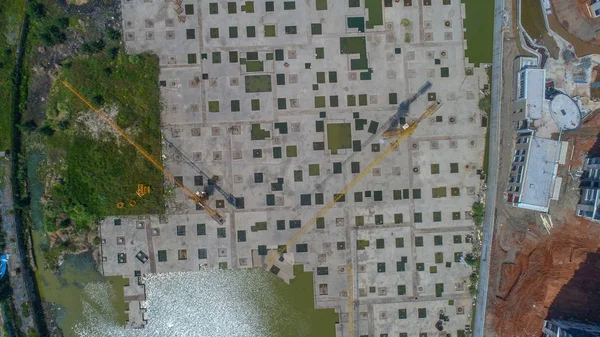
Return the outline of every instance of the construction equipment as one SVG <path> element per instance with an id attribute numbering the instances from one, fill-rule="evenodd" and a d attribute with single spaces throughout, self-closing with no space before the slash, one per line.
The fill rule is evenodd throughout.
<path id="1" fill-rule="evenodd" d="M 417 92 L 409 98 L 405 100 L 398 105 L 397 112 L 388 119 L 385 124 L 378 128 L 378 132 L 372 135 L 361 144 L 361 151 L 355 151 L 347 158 L 342 163 L 342 167 L 343 167 L 354 158 L 355 155 L 363 150 L 384 132 L 397 129 L 401 118 L 403 118 L 407 115 L 410 105 L 429 90 L 432 86 L 431 82 L 428 81 L 419 88 Z M 314 191 L 310 192 L 313 194 L 319 189 L 324 187 L 328 180 L 332 178 L 335 174 L 332 172 L 325 177 L 317 186 Z M 301 206 L 299 205 L 292 209 L 296 212 L 298 212 Z"/>
<path id="2" fill-rule="evenodd" d="M 105 114 L 97 109 L 78 91 L 67 82 L 63 81 L 63 85 L 69 90 L 102 119 L 110 125 L 112 129 L 125 139 L 129 143 L 146 159 L 164 174 L 167 178 L 178 186 L 188 198 L 192 199 L 193 202 L 202 206 L 205 211 L 220 225 L 224 225 L 225 219 L 220 214 L 210 207 L 208 206 L 207 202 L 208 198 L 205 193 L 195 193 L 190 190 L 174 177 L 175 176 L 165 169 L 162 164 L 156 160 L 132 139 L 114 122 Z"/>
<path id="3" fill-rule="evenodd" d="M 150 186 L 147 186 L 142 184 L 138 184 L 137 188 L 136 193 L 140 198 L 150 193 Z"/>
<path id="4" fill-rule="evenodd" d="M 397 129 L 400 122 L 400 119 L 405 117 L 408 113 L 410 105 L 419 97 L 428 91 L 432 86 L 431 82 L 427 81 L 424 85 L 420 87 L 416 94 L 415 94 L 406 100 L 399 104 L 396 114 L 390 118 L 389 122 L 384 125 L 383 129 L 387 126 L 387 131 L 389 131 Z"/>
<path id="5" fill-rule="evenodd" d="M 438 110 L 442 104 L 441 100 L 437 100 L 427 108 L 415 122 L 404 124 L 402 127 L 391 130 L 396 138 L 391 143 L 387 149 L 379 155 L 347 185 L 343 188 L 341 192 L 337 193 L 333 199 L 323 207 L 282 246 L 277 250 L 277 254 L 271 255 L 268 260 L 268 265 L 273 265 L 277 259 L 282 260 L 282 254 L 287 251 L 288 247 L 293 243 L 311 227 L 316 222 L 318 218 L 322 217 L 359 182 L 368 174 L 370 174 L 373 168 L 377 165 L 388 155 L 394 150 L 408 137 L 414 132 L 420 123 Z M 354 324 L 357 321 L 355 315 L 358 304 L 354 299 L 354 276 L 353 274 L 354 266 L 348 265 L 348 284 L 349 316 L 350 337 L 355 337 L 354 333 L 356 330 Z"/>
<path id="6" fill-rule="evenodd" d="M 347 192 L 363 179 L 366 175 L 371 173 L 372 169 L 377 165 L 388 155 L 402 143 L 406 138 L 412 134 L 422 120 L 430 116 L 434 113 L 441 107 L 442 103 L 439 99 L 432 103 L 415 122 L 406 124 L 399 128 L 400 131 L 396 134 L 396 139 L 392 141 L 389 147 L 379 155 L 347 185 L 328 203 L 323 207 L 293 236 L 278 250 L 278 256 L 271 257 L 269 263 L 273 264 L 277 258 L 281 256 L 293 242 L 294 242 L 316 222 L 318 218 L 322 217 L 341 199 L 345 196 Z"/>
<path id="7" fill-rule="evenodd" d="M 398 127 L 394 129 L 389 129 L 385 132 L 383 133 L 383 137 L 386 138 L 392 138 L 396 137 L 401 136 L 402 133 L 405 133 L 408 128 L 410 128 L 410 124 L 405 124 L 400 127 Z M 429 116 L 439 109 L 440 108 L 442 104 L 440 100 L 437 100 L 429 106 L 426 110 L 422 116 Z M 427 117 L 422 117 L 425 118 Z"/>
<path id="8" fill-rule="evenodd" d="M 181 150 L 165 137 L 163 135 L 163 139 L 167 146 L 175 151 L 181 159 L 182 159 L 191 167 L 197 172 L 207 179 L 207 186 L 205 187 L 205 191 L 208 195 L 212 195 L 213 189 L 218 191 L 219 193 L 223 195 L 227 202 L 236 208 L 240 209 L 244 209 L 244 198 L 242 197 L 238 198 L 227 192 L 220 187 L 216 182 L 217 181 L 216 176 L 212 176 L 208 174 L 199 167 L 182 152 Z"/>

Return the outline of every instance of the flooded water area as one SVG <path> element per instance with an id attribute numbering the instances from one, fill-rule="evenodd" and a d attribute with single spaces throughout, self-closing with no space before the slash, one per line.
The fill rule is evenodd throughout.
<path id="1" fill-rule="evenodd" d="M 42 250 L 49 245 L 49 235 L 44 232 L 41 200 L 44 186 L 35 173 L 37 167 L 44 157 L 40 155 L 30 155 L 28 163 L 32 218 L 35 224 L 33 239 L 37 267 L 36 278 L 42 300 L 51 308 L 53 318 L 65 337 L 83 337 L 173 336 L 290 337 L 335 337 L 335 324 L 339 319 L 334 310 L 314 310 L 313 273 L 302 271 L 302 266 L 295 266 L 296 277 L 289 286 L 272 274 L 262 269 L 228 270 L 204 270 L 192 272 L 149 275 L 145 277 L 147 304 L 146 317 L 148 321 L 145 329 L 127 330 L 123 328 L 127 318 L 123 293 L 126 280 L 119 277 L 104 277 L 97 270 L 91 252 L 67 256 L 57 272 L 47 269 Z"/>

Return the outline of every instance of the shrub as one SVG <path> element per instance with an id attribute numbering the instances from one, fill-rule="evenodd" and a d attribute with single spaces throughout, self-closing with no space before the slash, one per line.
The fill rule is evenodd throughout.
<path id="1" fill-rule="evenodd" d="M 480 110 L 484 111 L 489 114 L 491 110 L 491 95 L 488 94 L 486 95 L 480 99 L 478 105 Z"/>
<path id="2" fill-rule="evenodd" d="M 67 40 L 67 36 L 59 27 L 54 25 L 44 27 L 40 37 L 43 43 L 48 46 L 52 46 L 63 43 Z"/>
<path id="3" fill-rule="evenodd" d="M 109 39 L 114 40 L 120 40 L 121 38 L 121 32 L 118 30 L 114 30 L 116 29 L 109 28 L 107 32 L 107 35 Z"/>
<path id="4" fill-rule="evenodd" d="M 468 253 L 464 258 L 464 259 L 467 264 L 468 265 L 472 267 L 477 267 L 479 263 L 479 257 L 472 253 Z"/>
<path id="5" fill-rule="evenodd" d="M 93 54 L 101 52 L 105 47 L 106 46 L 104 40 L 100 39 L 100 40 L 88 42 L 83 43 L 81 49 L 82 52 L 90 54 Z"/>
<path id="6" fill-rule="evenodd" d="M 472 218 L 474 223 L 477 227 L 481 227 L 483 223 L 485 214 L 485 207 L 483 203 L 478 202 L 473 204 L 471 214 L 472 212 Z"/>

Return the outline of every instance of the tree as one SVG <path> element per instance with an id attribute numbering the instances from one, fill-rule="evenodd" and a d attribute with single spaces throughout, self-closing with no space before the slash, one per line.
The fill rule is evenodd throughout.
<path id="1" fill-rule="evenodd" d="M 59 227 L 64 228 L 66 228 L 70 226 L 71 224 L 71 219 L 69 218 L 65 218 L 67 219 L 63 219 L 59 224 Z"/>
<path id="2" fill-rule="evenodd" d="M 113 47 L 108 50 L 108 54 L 113 60 L 117 57 L 119 52 L 119 48 L 117 47 Z"/>
<path id="3" fill-rule="evenodd" d="M 66 17 L 56 18 L 56 23 L 60 28 L 64 29 L 68 28 L 70 23 L 69 24 L 69 19 Z"/>
<path id="4" fill-rule="evenodd" d="M 57 124 L 57 128 L 62 131 L 67 130 L 70 124 L 70 122 L 66 119 L 62 120 L 60 120 Z"/>
<path id="5" fill-rule="evenodd" d="M 59 27 L 55 25 L 45 26 L 43 32 L 39 35 L 43 43 L 48 46 L 52 46 L 63 43 L 67 40 L 67 36 Z"/>
<path id="6" fill-rule="evenodd" d="M 30 2 L 29 3 L 29 11 L 31 15 L 34 19 L 40 19 L 46 16 L 46 9 L 44 5 L 36 1 L 32 1 Z"/>
<path id="7" fill-rule="evenodd" d="M 104 105 L 105 101 L 102 95 L 95 95 L 92 99 L 95 105 L 100 106 Z"/>
<path id="8" fill-rule="evenodd" d="M 45 136 L 52 136 L 55 132 L 55 130 L 50 126 L 51 125 L 45 124 L 38 129 L 39 133 Z"/>
<path id="9" fill-rule="evenodd" d="M 22 129 L 23 131 L 30 132 L 34 131 L 37 127 L 37 123 L 33 120 L 32 121 L 31 119 L 22 124 Z"/>

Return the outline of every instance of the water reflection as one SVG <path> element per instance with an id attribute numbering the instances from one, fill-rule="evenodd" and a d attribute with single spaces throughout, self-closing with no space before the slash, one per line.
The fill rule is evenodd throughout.
<path id="1" fill-rule="evenodd" d="M 112 336 L 118 337 L 141 336 L 181 336 L 216 337 L 220 336 L 243 337 L 269 336 L 276 337 L 293 336 L 330 337 L 335 335 L 334 324 L 336 316 L 332 310 L 313 310 L 312 292 L 306 293 L 307 288 L 298 282 L 295 286 L 288 286 L 270 274 L 262 270 L 207 270 L 199 272 L 192 272 L 151 275 L 146 280 L 148 325 L 143 330 L 126 330 L 116 326 L 110 312 L 105 310 L 101 303 L 84 305 L 85 320 L 75 327 L 76 334 L 83 337 Z M 110 288 L 92 287 L 86 291 L 98 292 L 110 291 Z M 312 289 L 312 278 L 310 273 L 303 273 L 308 279 Z M 102 295 L 97 294 L 91 297 L 102 299 Z M 110 304 L 110 300 L 101 300 L 105 304 Z M 302 277 L 296 281 L 307 282 Z"/>

